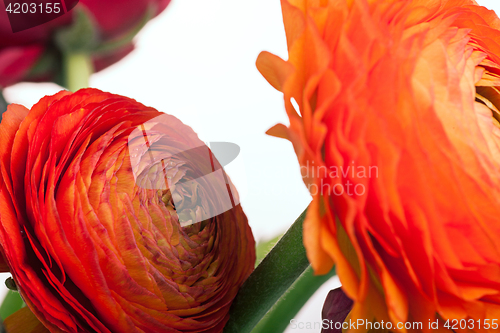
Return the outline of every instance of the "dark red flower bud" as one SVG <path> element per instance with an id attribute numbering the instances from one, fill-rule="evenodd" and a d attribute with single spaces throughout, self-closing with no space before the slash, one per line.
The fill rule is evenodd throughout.
<path id="1" fill-rule="evenodd" d="M 96 72 L 121 59 L 133 50 L 132 38 L 148 20 L 157 15 L 165 9 L 170 0 L 126 0 L 114 1 L 80 0 L 76 6 L 65 14 L 49 22 L 18 32 L 13 33 L 6 11 L 4 2 L 0 1 L 0 58 L 0 89 L 21 81 L 51 81 L 60 78 L 62 51 L 76 46 L 68 44 L 77 42 L 75 45 L 91 55 Z M 84 29 L 80 28 L 76 31 L 62 38 L 60 32 L 69 28 L 80 19 L 83 14 L 86 20 Z M 15 18 L 20 26 L 29 26 L 31 17 L 19 13 Z M 40 0 L 34 0 L 29 3 L 37 4 L 36 9 L 43 8 L 38 5 L 46 3 Z"/>

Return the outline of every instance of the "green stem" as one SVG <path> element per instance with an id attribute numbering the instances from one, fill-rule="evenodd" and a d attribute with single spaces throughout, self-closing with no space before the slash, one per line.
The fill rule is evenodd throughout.
<path id="1" fill-rule="evenodd" d="M 93 71 L 93 65 L 89 54 L 82 52 L 67 52 L 64 56 L 64 64 L 65 82 L 66 86 L 69 90 L 74 92 L 82 88 L 87 88 L 89 85 L 89 78 Z"/>
<path id="2" fill-rule="evenodd" d="M 224 333 L 249 333 L 280 298 L 289 288 L 302 274 L 309 266 L 309 264 L 303 244 L 302 237 L 303 222 L 306 215 L 306 211 L 304 211 L 266 257 L 261 262 L 243 285 L 234 301 L 230 311 L 230 318 L 224 329 Z"/>
<path id="3" fill-rule="evenodd" d="M 313 269 L 310 265 L 305 272 L 296 280 L 290 288 L 279 300 L 256 326 L 252 331 L 252 333 L 275 333 L 284 332 L 290 322 L 315 292 L 322 285 L 333 276 L 335 275 L 335 269 L 332 269 L 328 274 L 318 276 L 314 275 Z"/>
<path id="4" fill-rule="evenodd" d="M 3 301 L 1 306 L 0 307 L 0 316 L 3 320 L 9 316 L 20 309 L 25 305 L 23 300 L 20 295 L 19 292 L 15 291 L 9 290 Z"/>

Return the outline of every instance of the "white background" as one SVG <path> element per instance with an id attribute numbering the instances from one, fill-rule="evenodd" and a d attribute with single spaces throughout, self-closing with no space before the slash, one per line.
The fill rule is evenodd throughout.
<path id="1" fill-rule="evenodd" d="M 242 152 L 233 167 L 228 166 L 228 173 L 242 193 L 242 204 L 254 233 L 256 240 L 265 240 L 284 232 L 310 202 L 310 197 L 301 179 L 298 164 L 291 144 L 287 141 L 265 135 L 265 131 L 278 122 L 288 124 L 283 105 L 282 95 L 271 87 L 256 70 L 255 61 L 260 51 L 267 50 L 286 59 L 287 53 L 279 0 L 255 0 L 251 1 L 229 0 L 173 0 L 166 11 L 149 23 L 136 38 L 136 50 L 120 62 L 92 76 L 90 83 L 92 87 L 134 98 L 144 104 L 173 115 L 192 127 L 204 141 L 226 141 L 238 144 Z M 6 100 L 30 107 L 44 95 L 56 93 L 61 88 L 53 84 L 33 84 L 23 83 L 5 89 Z M 299 322 L 320 322 L 322 304 L 329 290 L 339 286 L 339 280 L 335 278 L 324 284 L 296 317 Z M 490 8 L 500 10 L 500 2 L 496 0 L 483 0 L 478 2 Z M 287 332 L 319 332 L 319 330 L 293 329 L 289 327 Z M 1 274 L 0 283 L 9 275 Z M 6 291 L 2 284 L 0 295 Z"/>

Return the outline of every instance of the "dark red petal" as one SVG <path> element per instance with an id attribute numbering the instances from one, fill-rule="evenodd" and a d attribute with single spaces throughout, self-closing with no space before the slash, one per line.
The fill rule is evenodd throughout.
<path id="1" fill-rule="evenodd" d="M 35 46 L 23 47 L 13 47 L 2 50 L 0 50 L 0 88 L 13 84 L 23 79 L 23 78 L 34 65 L 41 55 L 43 51 L 43 47 L 40 45 L 33 45 Z"/>
<path id="2" fill-rule="evenodd" d="M 328 322 L 328 328 L 323 328 L 321 332 L 324 333 L 342 333 L 341 325 L 344 321 L 351 310 L 353 305 L 353 301 L 345 294 L 341 288 L 338 288 L 330 291 L 326 299 L 323 307 L 322 314 L 323 323 Z M 334 328 L 336 327 L 335 323 L 341 323 L 336 325 L 340 329 Z"/>

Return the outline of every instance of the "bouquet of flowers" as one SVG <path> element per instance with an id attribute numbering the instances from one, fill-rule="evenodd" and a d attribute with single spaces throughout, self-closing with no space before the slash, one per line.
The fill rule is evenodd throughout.
<path id="1" fill-rule="evenodd" d="M 0 96 L 0 268 L 8 274 L 6 295 L 0 309 L 5 333 L 78 332 L 120 333 L 179 332 L 270 333 L 287 332 L 497 332 L 500 328 L 500 18 L 474 0 L 280 0 L 281 9 L 287 58 L 264 51 L 250 59 L 244 51 L 237 60 L 221 58 L 225 67 L 209 66 L 208 84 L 197 84 L 197 65 L 176 47 L 167 49 L 179 62 L 160 61 L 149 66 L 162 79 L 151 88 L 145 80 L 110 73 L 111 85 L 94 84 L 92 75 L 119 62 L 124 64 L 144 38 L 138 34 L 149 21 L 178 19 L 202 35 L 204 25 L 165 0 L 19 2 L 4 0 L 0 22 L 0 86 L 6 97 Z M 283 177 L 283 182 L 259 183 L 255 198 L 270 198 L 298 178 L 309 196 L 293 224 L 285 218 L 297 204 L 262 200 L 254 207 L 244 194 L 247 187 L 232 167 L 247 147 L 252 160 L 264 162 L 266 151 L 216 138 L 244 129 L 253 119 L 268 127 L 267 134 L 289 141 L 294 149 L 282 153 L 291 158 L 272 177 Z M 267 126 L 266 114 L 280 114 L 278 103 L 263 106 L 264 113 L 243 112 L 242 99 L 222 93 L 216 77 L 230 71 L 237 78 L 226 84 L 257 99 L 269 92 L 261 79 L 258 88 L 247 89 L 232 61 L 241 62 L 241 68 L 257 69 L 275 90 L 286 116 L 281 123 Z M 135 97 L 146 90 L 163 99 L 166 87 L 175 87 L 208 108 L 190 118 L 188 111 L 164 113 L 124 95 L 120 87 L 127 86 Z M 219 119 L 220 114 L 209 107 L 211 98 L 237 103 L 219 129 L 192 126 L 189 119 Z M 289 228 L 282 235 L 256 241 L 258 215 Z M 315 321 L 298 321 L 297 314 L 316 292 L 322 299 Z M 183 74 L 184 82 L 158 74 L 166 66 Z M 38 94 L 36 103 L 27 108 L 11 89 L 19 95 Z M 40 97 L 38 83 L 51 81 L 53 93 Z M 338 277 L 340 285 L 328 292 L 318 288 Z M 225 45 L 231 51 L 252 40 L 243 38 Z M 249 125 L 248 136 L 258 142 L 260 133 Z M 236 10 L 230 16 L 246 24 L 243 13 Z M 212 48 L 198 47 L 209 60 Z M 191 42 L 187 35 L 180 39 L 188 48 Z M 204 8 L 197 8 L 200 17 L 207 17 Z M 156 26 L 161 36 L 169 32 Z M 273 161 L 264 166 L 273 171 Z"/>

